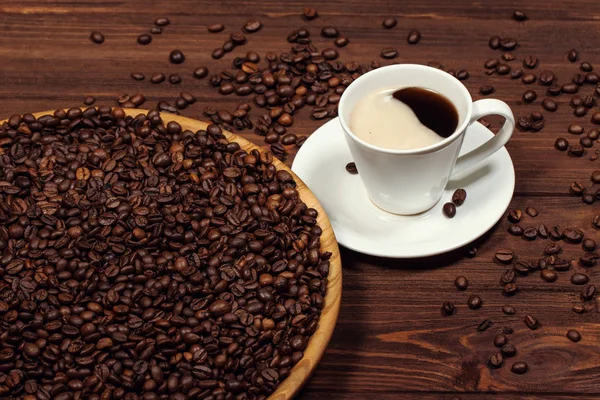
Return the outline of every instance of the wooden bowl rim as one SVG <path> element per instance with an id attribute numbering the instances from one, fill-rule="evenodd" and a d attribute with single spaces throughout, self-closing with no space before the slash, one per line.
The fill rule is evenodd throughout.
<path id="1" fill-rule="evenodd" d="M 337 242 L 329 220 L 321 205 L 314 195 L 301 179 L 288 167 L 275 157 L 273 163 L 277 169 L 287 170 L 295 179 L 300 197 L 307 206 L 314 208 L 318 211 L 317 223 L 322 229 L 321 242 L 322 250 L 331 251 L 330 266 L 328 281 L 328 289 L 325 299 L 325 305 L 320 316 L 317 331 L 311 336 L 303 357 L 292 369 L 290 374 L 277 388 L 274 393 L 269 396 L 269 400 L 277 400 L 292 399 L 308 380 L 322 357 L 334 331 L 338 316 L 341 302 L 342 278 L 341 258 Z M 208 124 L 202 121 L 169 113 L 160 113 L 163 123 L 174 121 L 178 122 L 184 129 L 189 129 L 195 132 L 199 130 L 205 130 Z M 229 141 L 235 141 L 248 152 L 254 149 L 264 152 L 265 150 L 247 140 L 228 131 L 222 131 Z M 123 108 L 126 115 L 135 117 L 140 114 L 147 115 L 150 110 L 127 108 Z M 55 111 L 46 111 L 32 114 L 37 118 L 46 115 L 53 115 Z"/>

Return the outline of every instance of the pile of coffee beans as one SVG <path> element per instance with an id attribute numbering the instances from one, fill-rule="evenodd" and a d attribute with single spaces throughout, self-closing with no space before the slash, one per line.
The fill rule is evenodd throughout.
<path id="1" fill-rule="evenodd" d="M 0 126 L 0 397 L 34 399 L 141 399 L 230 398 L 265 399 L 288 375 L 300 358 L 317 326 L 326 293 L 330 253 L 321 251 L 317 211 L 301 202 L 292 174 L 275 168 L 271 152 L 247 151 L 226 140 L 217 124 L 195 133 L 174 122 L 163 121 L 157 111 L 131 117 L 119 108 L 104 107 L 62 110 L 36 118 L 32 114 L 14 115 Z"/>

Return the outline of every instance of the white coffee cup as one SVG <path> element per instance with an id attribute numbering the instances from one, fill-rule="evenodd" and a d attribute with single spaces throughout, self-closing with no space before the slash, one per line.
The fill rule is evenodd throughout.
<path id="1" fill-rule="evenodd" d="M 380 208 L 391 213 L 407 215 L 421 213 L 431 208 L 439 201 L 450 178 L 470 171 L 505 145 L 512 135 L 515 123 L 513 113 L 506 103 L 496 99 L 484 99 L 473 102 L 469 92 L 461 82 L 447 73 L 431 67 L 412 64 L 398 64 L 379 68 L 363 75 L 350 84 L 342 95 L 339 105 L 339 119 L 345 133 L 345 137 L 364 186 L 372 202 Z M 399 89 L 405 87 L 419 87 L 432 90 L 441 94 L 451 101 L 457 109 L 459 118 L 458 126 L 453 134 L 439 142 L 427 147 L 411 150 L 396 150 L 383 148 L 372 145 L 357 137 L 350 129 L 350 116 L 359 101 L 374 91 L 389 89 Z M 490 140 L 466 154 L 458 157 L 465 133 L 469 126 L 481 117 L 494 114 L 504 117 L 505 121 L 499 132 Z"/>

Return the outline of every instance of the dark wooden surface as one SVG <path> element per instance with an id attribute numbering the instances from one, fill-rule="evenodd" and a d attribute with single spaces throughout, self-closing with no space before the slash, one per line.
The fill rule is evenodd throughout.
<path id="1" fill-rule="evenodd" d="M 563 83 L 569 80 L 579 66 L 566 61 L 566 52 L 574 46 L 581 52 L 581 60 L 600 64 L 598 26 L 600 3 L 593 1 L 431 1 L 329 1 L 324 4 L 293 1 L 51 1 L 7 0 L 0 2 L 0 116 L 81 105 L 84 94 L 97 96 L 98 104 L 114 104 L 117 95 L 142 93 L 150 100 L 143 107 L 154 107 L 158 100 L 173 101 L 183 89 L 196 95 L 199 101 L 181 114 L 201 118 L 205 105 L 233 110 L 240 100 L 234 95 L 222 97 L 205 80 L 194 80 L 190 72 L 204 64 L 213 72 L 230 67 L 232 58 L 250 51 L 287 51 L 290 45 L 284 39 L 292 28 L 308 27 L 317 46 L 331 45 L 317 34 L 323 25 L 335 25 L 352 41 L 348 47 L 340 50 L 342 60 L 365 62 L 377 59 L 382 47 L 396 45 L 401 56 L 393 62 L 440 62 L 448 69 L 468 68 L 472 77 L 465 83 L 477 100 L 482 83 L 495 85 L 494 96 L 508 102 L 517 117 L 539 110 L 544 89 L 536 83 L 530 87 L 538 92 L 538 101 L 528 105 L 520 104 L 525 85 L 504 77 L 484 75 L 483 61 L 501 55 L 486 46 L 490 35 L 517 37 L 521 46 L 512 53 L 518 58 L 509 65 L 517 67 L 525 55 L 536 55 L 541 61 L 535 72 L 552 69 Z M 569 285 L 570 272 L 560 273 L 557 283 L 544 283 L 537 273 L 518 281 L 521 290 L 514 298 L 504 298 L 497 280 L 505 268 L 493 262 L 494 251 L 501 246 L 514 249 L 520 259 L 531 260 L 539 258 L 548 241 L 527 242 L 507 234 L 508 223 L 504 218 L 481 242 L 476 258 L 465 258 L 462 251 L 426 260 L 392 260 L 372 258 L 343 249 L 344 287 L 341 314 L 327 353 L 299 398 L 452 399 L 454 395 L 464 399 L 496 398 L 519 399 L 600 398 L 600 304 L 592 302 L 590 311 L 580 316 L 570 309 L 579 302 L 580 287 Z M 545 113 L 546 127 L 539 133 L 516 132 L 507 147 L 516 167 L 516 191 L 511 207 L 535 206 L 541 214 L 534 220 L 527 216 L 523 225 L 576 226 L 598 241 L 600 234 L 591 227 L 591 217 L 600 210 L 598 204 L 587 206 L 568 194 L 568 185 L 576 179 L 591 187 L 590 172 L 600 168 L 600 161 L 590 161 L 588 155 L 576 160 L 552 149 L 557 136 L 567 136 L 567 125 L 576 120 L 568 103 L 570 96 L 558 97 L 559 109 L 555 114 Z M 507 366 L 493 371 L 484 362 L 494 350 L 492 339 L 502 325 L 515 328 L 510 338 L 520 351 L 515 359 L 528 362 L 531 372 L 522 376 L 512 374 Z M 262 20 L 265 28 L 249 37 L 249 43 L 216 62 L 209 54 L 251 17 Z M 145 73 L 178 72 L 184 79 L 180 85 L 134 82 L 128 75 L 135 70 Z M 148 46 L 136 45 L 137 35 L 148 31 L 156 17 L 168 16 L 172 23 Z M 311 120 L 306 109 L 298 113 L 291 132 L 309 135 L 321 122 Z M 170 66 L 167 54 L 176 47 L 186 53 L 186 63 Z M 457 274 L 466 275 L 472 284 L 467 292 L 457 292 L 452 283 Z M 317 7 L 320 17 L 313 22 L 302 21 L 300 14 L 307 4 Z M 410 28 L 419 28 L 424 38 L 417 46 L 410 46 L 404 41 Z M 485 304 L 480 310 L 470 311 L 465 301 L 473 292 L 481 295 Z M 456 302 L 456 315 L 445 318 L 440 315 L 440 304 L 446 300 Z M 542 328 L 531 332 L 521 321 L 528 312 L 540 320 Z M 92 44 L 87 37 L 93 29 L 105 33 L 106 41 L 101 45 Z M 570 327 L 578 328 L 584 339 L 573 344 L 564 337 Z M 381 29 L 381 20 L 395 15 L 400 21 L 394 30 Z M 518 23 L 510 18 L 514 8 L 522 9 L 531 19 Z M 215 22 L 225 23 L 226 31 L 209 35 L 205 26 Z M 477 324 L 489 317 L 495 325 L 484 333 L 475 332 Z M 565 257 L 582 255 L 579 245 L 565 245 Z M 511 303 L 518 310 L 515 316 L 503 316 L 500 306 Z M 592 282 L 600 283 L 598 267 L 589 271 Z M 242 135 L 260 145 L 261 138 L 248 131 Z M 579 120 L 586 129 L 592 128 L 587 116 Z M 468 203 L 459 211 L 468 213 Z M 581 93 L 592 93 L 589 85 Z"/>

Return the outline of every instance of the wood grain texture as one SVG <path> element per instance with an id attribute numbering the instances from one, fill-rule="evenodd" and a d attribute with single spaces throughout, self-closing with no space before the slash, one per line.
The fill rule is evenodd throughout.
<path id="1" fill-rule="evenodd" d="M 99 104 L 112 104 L 119 94 L 143 93 L 150 101 L 143 107 L 153 107 L 159 99 L 173 101 L 183 89 L 194 94 L 199 100 L 181 114 L 199 119 L 206 105 L 232 110 L 244 98 L 218 95 L 207 79 L 195 81 L 190 72 L 205 64 L 213 74 L 231 66 L 232 59 L 254 49 L 260 53 L 289 51 L 285 38 L 292 29 L 307 27 L 320 50 L 332 42 L 319 36 L 321 27 L 335 24 L 351 43 L 339 51 L 341 61 L 369 62 L 378 58 L 381 47 L 396 46 L 401 56 L 389 62 L 441 62 L 447 69 L 468 69 L 471 76 L 465 83 L 475 99 L 482 98 L 477 89 L 485 83 L 497 88 L 492 96 L 508 102 L 517 117 L 541 110 L 544 88 L 537 83 L 528 86 L 504 76 L 486 76 L 483 65 L 488 58 L 501 56 L 486 45 L 491 35 L 517 37 L 520 45 L 510 66 L 519 69 L 524 56 L 535 55 L 541 62 L 534 72 L 552 69 L 562 84 L 569 81 L 580 65 L 566 61 L 567 51 L 575 46 L 580 52 L 580 61 L 589 61 L 600 69 L 598 24 L 600 3 L 590 0 L 563 2 L 557 0 L 503 1 L 435 0 L 377 1 L 343 0 L 317 1 L 241 1 L 147 0 L 141 5 L 135 1 L 5 0 L 0 3 L 0 113 L 4 117 L 14 113 L 82 105 L 83 95 L 96 95 Z M 367 257 L 342 248 L 344 295 L 336 329 L 322 362 L 300 395 L 300 399 L 445 399 L 584 399 L 600 398 L 600 360 L 596 355 L 600 340 L 600 305 L 592 301 L 590 311 L 580 316 L 571 311 L 572 305 L 580 303 L 579 288 L 568 283 L 571 272 L 560 272 L 557 283 L 544 283 L 537 272 L 516 282 L 522 290 L 512 298 L 503 297 L 498 280 L 505 268 L 492 260 L 498 247 L 513 248 L 520 259 L 536 260 L 550 240 L 527 241 L 507 234 L 509 223 L 504 219 L 478 242 L 477 258 L 464 258 L 464 249 L 425 260 L 392 260 Z M 591 218 L 600 211 L 598 205 L 587 206 L 568 194 L 568 184 L 578 179 L 591 188 L 590 173 L 600 167 L 600 160 L 576 159 L 551 148 L 559 135 L 575 143 L 579 138 L 567 133 L 568 124 L 579 121 L 586 130 L 592 129 L 589 116 L 574 118 L 567 94 L 556 98 L 559 107 L 557 113 L 544 112 L 546 127 L 538 133 L 515 132 L 507 147 L 516 168 L 516 191 L 511 207 L 535 206 L 541 214 L 535 219 L 526 217 L 521 225 L 576 226 L 600 243 L 600 231 L 592 229 Z M 489 371 L 484 362 L 494 349 L 491 339 L 502 325 L 516 329 L 510 339 L 520 351 L 515 359 L 528 361 L 531 371 L 522 377 L 510 373 L 508 367 Z M 250 18 L 263 21 L 263 30 L 248 36 L 248 42 L 220 60 L 211 60 L 210 53 Z M 136 36 L 148 31 L 156 17 L 168 16 L 172 23 L 146 47 L 136 44 Z M 307 136 L 323 123 L 309 119 L 309 110 L 300 110 L 290 131 Z M 156 72 L 178 72 L 183 78 L 181 85 L 150 85 L 147 77 Z M 176 47 L 186 53 L 186 63 L 170 66 L 167 54 Z M 459 273 L 468 277 L 472 286 L 465 292 L 457 292 L 452 283 Z M 478 292 L 485 304 L 474 312 L 465 307 L 468 296 Z M 454 317 L 441 317 L 440 308 L 442 301 L 453 301 L 458 309 Z M 543 325 L 536 331 L 527 330 L 522 321 L 526 314 L 533 314 Z M 303 21 L 299 15 L 306 6 L 316 7 L 320 16 L 314 21 Z M 423 40 L 411 47 L 405 41 L 409 29 L 420 29 Z M 103 45 L 93 45 L 88 38 L 93 29 L 103 32 L 107 39 Z M 562 244 L 566 258 L 581 256 L 581 246 Z M 521 97 L 526 88 L 535 90 L 539 98 L 531 104 L 523 104 Z M 569 328 L 577 328 L 584 338 L 575 344 L 564 337 Z M 382 19 L 396 15 L 399 24 L 392 30 L 381 29 Z M 206 25 L 221 21 L 227 28 L 219 34 L 208 34 Z M 487 332 L 477 333 L 474 328 L 487 317 L 495 323 Z M 522 23 L 510 19 L 513 9 L 523 10 L 530 19 Z M 499 309 L 504 304 L 515 305 L 518 314 L 506 317 Z M 261 146 L 262 138 L 247 130 L 238 134 Z M 145 82 L 134 82 L 128 75 L 136 70 L 147 75 Z M 592 283 L 600 284 L 598 267 L 588 270 Z M 590 94 L 593 88 L 585 85 L 579 94 Z M 458 210 L 467 214 L 469 201 Z M 254 119 L 262 110 L 251 110 Z M 285 162 L 291 165 L 293 153 Z"/>

